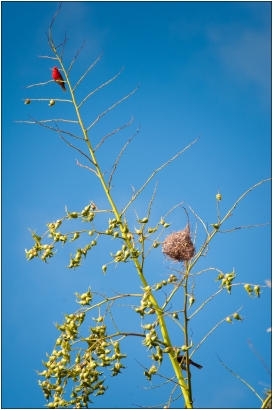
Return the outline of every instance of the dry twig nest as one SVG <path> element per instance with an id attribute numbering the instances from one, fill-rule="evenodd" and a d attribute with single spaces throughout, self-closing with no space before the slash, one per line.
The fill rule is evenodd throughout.
<path id="1" fill-rule="evenodd" d="M 188 261 L 194 256 L 195 252 L 195 248 L 192 242 L 190 235 L 190 228 L 189 223 L 185 229 L 171 234 L 164 240 L 162 247 L 162 251 L 168 258 L 173 260 L 176 262 L 181 262 Z"/>

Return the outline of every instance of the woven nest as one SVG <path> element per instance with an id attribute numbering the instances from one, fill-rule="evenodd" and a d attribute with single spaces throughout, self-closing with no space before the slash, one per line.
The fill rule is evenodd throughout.
<path id="1" fill-rule="evenodd" d="M 176 262 L 182 262 L 190 260 L 194 256 L 195 252 L 195 248 L 192 242 L 190 235 L 190 228 L 188 223 L 185 229 L 171 234 L 164 240 L 162 247 L 162 251 L 168 258 L 173 260 Z"/>

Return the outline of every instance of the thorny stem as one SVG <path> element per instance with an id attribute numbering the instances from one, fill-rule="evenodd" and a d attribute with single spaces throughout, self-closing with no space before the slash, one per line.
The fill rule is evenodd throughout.
<path id="1" fill-rule="evenodd" d="M 114 201 L 110 193 L 110 189 L 106 184 L 95 155 L 95 153 L 88 136 L 88 129 L 85 128 L 80 114 L 79 107 L 75 99 L 74 90 L 71 85 L 67 72 L 60 57 L 59 56 L 55 47 L 50 32 L 50 41 L 51 47 L 63 71 L 72 99 L 75 109 L 79 124 L 82 130 L 90 154 L 98 176 L 116 218 L 119 223 L 120 230 L 123 238 L 130 252 L 134 251 L 134 247 L 133 245 L 127 236 L 127 229 L 126 224 L 122 220 L 122 216 L 118 211 Z M 171 349 L 169 356 L 179 384 L 183 394 L 186 408 L 192 408 L 192 402 L 189 391 L 183 376 L 178 362 L 175 357 L 174 351 Z M 168 332 L 163 313 L 151 291 L 149 298 L 150 301 L 153 305 L 158 317 L 159 324 L 164 342 L 168 346 L 172 347 L 171 341 Z M 144 287 L 149 286 L 143 273 L 142 266 L 137 257 L 132 257 L 134 263 L 143 286 Z M 144 185 L 146 185 L 150 179 L 154 176 L 154 173 Z M 183 150 L 172 159 L 176 158 Z M 143 188 L 138 192 L 136 197 Z M 161 166 L 156 172 L 162 168 Z M 123 210 L 123 215 L 126 210 Z"/>

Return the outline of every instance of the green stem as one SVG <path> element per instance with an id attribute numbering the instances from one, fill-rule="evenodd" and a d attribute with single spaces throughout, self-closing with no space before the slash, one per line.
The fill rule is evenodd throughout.
<path id="1" fill-rule="evenodd" d="M 188 348 L 188 324 L 187 309 L 188 293 L 187 289 L 188 281 L 188 264 L 189 263 L 185 262 L 186 271 L 186 275 L 184 287 L 184 330 L 185 344 Z M 188 391 L 190 403 L 192 404 L 192 394 L 191 379 L 191 375 L 189 363 L 189 356 L 188 351 L 187 349 L 185 353 L 186 359 L 186 368 L 188 384 Z"/>
<path id="2" fill-rule="evenodd" d="M 110 190 L 107 186 L 99 166 L 93 149 L 88 136 L 88 132 L 85 128 L 80 113 L 79 108 L 76 102 L 74 91 L 71 86 L 67 73 L 61 60 L 53 46 L 52 48 L 57 58 L 65 76 L 68 87 L 70 91 L 73 103 L 79 123 L 81 128 L 93 162 L 105 193 L 114 213 L 119 225 L 122 236 L 130 252 L 134 251 L 134 247 L 133 245 L 127 236 L 127 231 L 125 223 L 123 222 L 110 193 Z M 185 400 L 185 408 L 192 408 L 192 402 L 188 388 L 183 376 L 178 362 L 175 358 L 175 355 L 173 349 L 171 349 L 169 355 L 172 365 Z M 151 293 L 149 297 L 150 302 L 152 303 L 157 314 L 159 324 L 164 342 L 168 346 L 172 347 L 171 341 L 168 332 L 162 311 L 152 293 Z M 144 287 L 148 286 L 148 284 L 143 273 L 142 267 L 137 257 L 132 258 L 143 286 Z"/>

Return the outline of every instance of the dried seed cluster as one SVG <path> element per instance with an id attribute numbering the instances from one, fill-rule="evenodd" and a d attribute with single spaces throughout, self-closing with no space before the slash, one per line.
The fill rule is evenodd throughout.
<path id="1" fill-rule="evenodd" d="M 188 223 L 185 229 L 181 230 L 182 231 L 175 232 L 167 236 L 163 243 L 162 247 L 162 251 L 168 258 L 173 260 L 177 262 L 181 262 L 190 260 L 194 256 L 195 252 L 195 248 L 192 242 L 190 235 L 190 228 Z"/>

